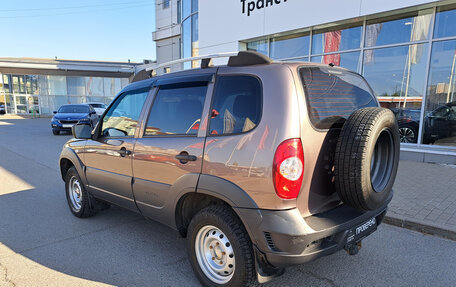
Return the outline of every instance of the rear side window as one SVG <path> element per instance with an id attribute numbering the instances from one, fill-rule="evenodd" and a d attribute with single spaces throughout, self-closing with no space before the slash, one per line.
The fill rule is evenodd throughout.
<path id="1" fill-rule="evenodd" d="M 196 135 L 199 128 L 202 112 L 207 89 L 207 82 L 203 85 L 199 83 L 189 83 L 184 86 L 169 85 L 160 87 L 160 88 L 154 100 L 145 131 L 145 136 L 170 135 Z"/>
<path id="2" fill-rule="evenodd" d="M 300 69 L 300 74 L 306 96 L 309 116 L 312 123 L 316 128 L 323 129 L 329 129 L 333 124 L 341 122 L 349 117 L 351 113 L 360 108 L 377 106 L 377 102 L 365 80 L 360 76 L 354 73 L 347 71 L 322 67 L 306 67 Z"/>
<path id="3" fill-rule="evenodd" d="M 262 98 L 261 83 L 257 78 L 250 76 L 219 76 L 216 82 L 215 93 L 211 109 L 210 118 L 211 116 L 209 131 L 210 135 L 221 135 L 241 133 L 250 131 L 258 125 L 261 117 Z"/>

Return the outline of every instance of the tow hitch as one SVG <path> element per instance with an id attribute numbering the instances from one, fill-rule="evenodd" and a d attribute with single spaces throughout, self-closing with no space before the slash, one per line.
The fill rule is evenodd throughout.
<path id="1" fill-rule="evenodd" d="M 348 245 L 347 244 L 344 248 L 346 252 L 350 255 L 356 255 L 359 251 L 361 249 L 362 245 L 361 241 L 358 242 L 354 244 Z"/>

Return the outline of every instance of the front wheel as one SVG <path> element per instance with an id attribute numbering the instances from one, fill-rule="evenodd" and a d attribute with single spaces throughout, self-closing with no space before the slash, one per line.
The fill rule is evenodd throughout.
<path id="1" fill-rule="evenodd" d="M 188 251 L 192 267 L 201 283 L 205 286 L 252 286 L 256 284 L 254 258 L 251 241 L 244 227 L 235 213 L 228 207 L 220 205 L 214 205 L 204 209 L 194 216 L 188 228 Z"/>
<path id="2" fill-rule="evenodd" d="M 92 216 L 96 213 L 95 204 L 95 200 L 91 196 L 86 190 L 79 176 L 75 167 L 71 167 L 68 171 L 65 178 L 65 188 L 67 200 L 69 206 L 72 213 L 77 217 L 83 218 Z"/>

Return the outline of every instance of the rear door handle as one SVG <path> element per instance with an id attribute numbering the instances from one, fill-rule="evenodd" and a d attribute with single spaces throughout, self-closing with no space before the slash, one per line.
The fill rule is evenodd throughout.
<path id="1" fill-rule="evenodd" d="M 118 151 L 121 157 L 125 157 L 127 155 L 131 155 L 131 151 L 126 149 L 127 148 L 123 147 Z"/>
<path id="2" fill-rule="evenodd" d="M 197 159 L 197 157 L 193 155 L 190 155 L 186 152 L 184 151 L 174 157 L 179 160 L 180 163 L 184 164 L 188 162 L 189 161 L 196 161 Z"/>

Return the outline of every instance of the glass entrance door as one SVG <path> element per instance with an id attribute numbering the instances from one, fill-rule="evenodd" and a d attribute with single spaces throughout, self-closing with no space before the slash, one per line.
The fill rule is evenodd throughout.
<path id="1" fill-rule="evenodd" d="M 15 102 L 15 109 L 17 114 L 38 114 L 40 113 L 39 104 L 39 96 L 35 95 L 16 95 L 14 96 Z"/>

